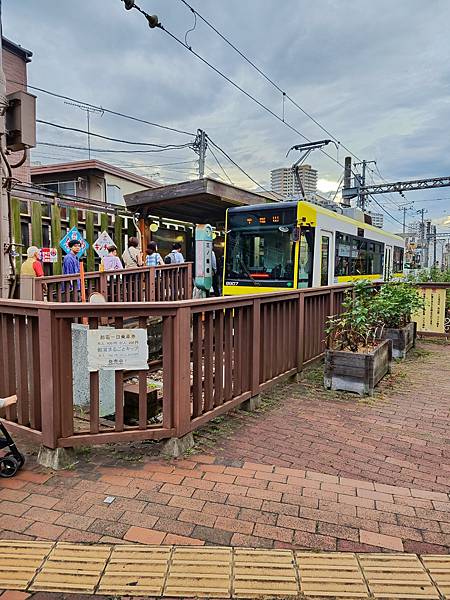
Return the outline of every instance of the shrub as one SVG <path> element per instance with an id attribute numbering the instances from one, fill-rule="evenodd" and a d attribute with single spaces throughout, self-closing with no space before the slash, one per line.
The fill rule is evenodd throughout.
<path id="1" fill-rule="evenodd" d="M 425 301 L 413 284 L 404 282 L 393 282 L 391 281 L 383 285 L 378 293 L 374 296 L 371 308 L 374 320 L 388 328 L 400 328 L 404 327 L 411 322 L 412 315 L 416 312 L 423 309 L 425 305 Z"/>

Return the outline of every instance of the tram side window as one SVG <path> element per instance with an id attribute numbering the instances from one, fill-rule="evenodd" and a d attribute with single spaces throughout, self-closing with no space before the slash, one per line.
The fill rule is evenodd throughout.
<path id="1" fill-rule="evenodd" d="M 393 272 L 395 273 L 399 273 L 403 272 L 403 271 L 404 249 L 400 247 L 394 246 L 393 257 Z"/>
<path id="2" fill-rule="evenodd" d="M 335 276 L 350 276 L 380 274 L 382 273 L 383 259 L 383 244 L 352 235 L 336 232 L 336 251 Z"/>

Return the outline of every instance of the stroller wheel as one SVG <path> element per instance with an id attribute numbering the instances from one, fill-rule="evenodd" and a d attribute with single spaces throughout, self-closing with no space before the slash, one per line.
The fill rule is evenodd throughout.
<path id="1" fill-rule="evenodd" d="M 21 453 L 16 451 L 16 453 L 10 452 L 9 452 L 4 456 L 13 458 L 17 461 L 18 465 L 18 469 L 22 468 L 22 467 L 25 463 L 25 457 Z"/>
<path id="2" fill-rule="evenodd" d="M 10 456 L 6 456 L 0 459 L 0 477 L 8 478 L 14 476 L 17 472 L 20 467 L 19 463 L 14 457 Z"/>

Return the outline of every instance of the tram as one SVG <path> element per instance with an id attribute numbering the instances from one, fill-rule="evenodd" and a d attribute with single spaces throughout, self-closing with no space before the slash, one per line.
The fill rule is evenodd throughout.
<path id="1" fill-rule="evenodd" d="M 223 287 L 223 295 L 235 295 L 322 286 L 362 279 L 380 281 L 403 276 L 404 240 L 398 236 L 382 230 L 364 222 L 305 201 L 291 201 L 277 204 L 273 203 L 233 208 L 227 210 Z"/>

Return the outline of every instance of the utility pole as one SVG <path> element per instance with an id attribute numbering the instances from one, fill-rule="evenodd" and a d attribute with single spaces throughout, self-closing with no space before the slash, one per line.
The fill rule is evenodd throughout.
<path id="1" fill-rule="evenodd" d="M 412 206 L 408 203 L 399 206 L 399 211 L 400 209 L 403 213 L 403 222 L 402 231 L 404 235 L 406 232 L 406 215 L 407 211 L 412 210 Z"/>
<path id="2" fill-rule="evenodd" d="M 432 226 L 433 244 L 433 268 L 436 264 L 437 260 L 437 230 L 435 225 Z"/>
<path id="3" fill-rule="evenodd" d="M 193 144 L 193 150 L 197 153 L 199 157 L 198 172 L 198 178 L 200 179 L 204 178 L 205 172 L 205 166 L 207 146 L 207 136 L 205 131 L 198 128 L 196 138 Z"/>
<path id="4" fill-rule="evenodd" d="M 376 161 L 368 161 L 364 160 L 360 163 L 356 163 L 354 167 L 361 165 L 362 167 L 362 173 L 359 178 L 358 194 L 357 205 L 363 212 L 366 210 L 367 198 L 367 194 L 362 191 L 361 193 L 361 187 L 364 190 L 366 183 L 366 168 L 368 164 L 376 164 Z"/>
<path id="5" fill-rule="evenodd" d="M 417 214 L 421 214 L 420 235 L 420 248 L 421 266 L 423 269 L 424 265 L 424 240 L 425 234 L 424 215 L 427 211 L 428 210 L 421 208 L 423 209 L 416 210 Z"/>
<path id="6" fill-rule="evenodd" d="M 9 290 L 9 280 L 10 266 L 9 261 L 10 241 L 9 212 L 8 197 L 4 186 L 6 170 L 3 159 L 1 165 L 0 205 L 0 297 L 7 298 Z M 6 146 L 5 133 L 5 112 L 7 107 L 6 90 L 6 82 L 2 62 L 2 53 L 0 50 L 0 143 L 4 150 Z M 2 27 L 1 16 L 2 4 L 0 0 L 0 36 L 2 36 Z"/>

